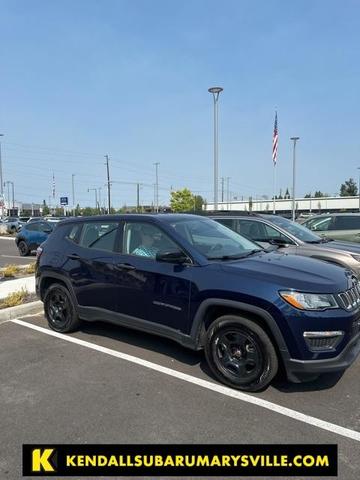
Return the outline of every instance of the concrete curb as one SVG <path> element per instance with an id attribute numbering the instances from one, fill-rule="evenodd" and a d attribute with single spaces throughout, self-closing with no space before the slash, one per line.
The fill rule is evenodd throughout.
<path id="1" fill-rule="evenodd" d="M 6 321 L 17 318 L 25 315 L 38 313 L 42 312 L 43 304 L 40 300 L 31 302 L 16 306 L 0 310 L 0 322 Z"/>

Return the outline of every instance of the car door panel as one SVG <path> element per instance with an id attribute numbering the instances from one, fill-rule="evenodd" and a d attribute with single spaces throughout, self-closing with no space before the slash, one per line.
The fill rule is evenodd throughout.
<path id="1" fill-rule="evenodd" d="M 135 251 L 140 240 L 138 228 L 147 224 L 145 222 L 125 222 L 121 229 L 123 233 L 122 251 L 117 256 L 115 262 L 118 290 L 118 313 L 140 319 L 177 330 L 186 331 L 188 327 L 189 316 L 190 290 L 192 275 L 192 265 L 177 265 L 172 263 L 162 262 L 144 255 L 131 253 Z M 159 237 L 160 244 L 159 248 L 171 249 L 176 244 L 159 227 L 153 225 L 154 237 Z M 130 236 L 130 229 L 134 230 Z"/>
<path id="2" fill-rule="evenodd" d="M 87 245 L 80 245 L 68 239 L 67 256 L 69 276 L 79 305 L 90 308 L 105 310 L 113 312 L 117 312 L 117 272 L 114 266 L 114 252 L 112 246 L 106 245 L 106 249 L 94 248 L 94 242 L 98 240 L 96 238 Z M 110 222 L 107 224 L 113 227 L 113 240 L 115 249 L 116 236 L 118 228 L 116 222 Z M 101 224 L 98 229 L 99 233 L 98 241 L 101 237 Z M 97 223 L 91 222 L 90 226 L 94 229 Z M 107 222 L 101 222 L 103 225 Z M 80 244 L 82 240 L 80 237 Z"/>
<path id="3" fill-rule="evenodd" d="M 191 266 L 181 266 L 160 262 L 146 258 L 125 255 L 118 258 L 118 262 L 115 266 L 118 290 L 118 313 L 131 316 L 177 329 L 185 330 L 187 326 L 191 275 Z"/>

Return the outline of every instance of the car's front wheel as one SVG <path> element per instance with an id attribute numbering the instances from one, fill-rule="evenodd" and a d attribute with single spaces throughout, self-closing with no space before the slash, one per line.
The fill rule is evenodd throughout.
<path id="1" fill-rule="evenodd" d="M 65 286 L 56 283 L 51 285 L 47 290 L 44 296 L 44 311 L 50 328 L 58 332 L 64 333 L 73 331 L 77 329 L 80 323 L 80 320 L 78 316 L 70 294 Z"/>
<path id="2" fill-rule="evenodd" d="M 258 391 L 266 388 L 275 376 L 278 370 L 278 359 L 273 343 L 263 328 L 253 321 L 239 316 L 226 315 L 219 318 L 211 324 L 207 332 L 205 347 L 205 355 L 209 366 L 215 377 L 223 383 L 233 388 L 245 391 Z"/>
<path id="3" fill-rule="evenodd" d="M 18 244 L 18 248 L 20 256 L 28 256 L 30 253 L 30 251 L 25 241 L 21 240 Z"/>

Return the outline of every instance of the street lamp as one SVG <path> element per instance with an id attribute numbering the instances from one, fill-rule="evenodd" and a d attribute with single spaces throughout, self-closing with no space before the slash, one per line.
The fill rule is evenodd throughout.
<path id="1" fill-rule="evenodd" d="M 75 214 L 75 186 L 74 182 L 75 174 L 72 174 L 72 200 L 73 210 L 73 214 Z"/>
<path id="2" fill-rule="evenodd" d="M 212 87 L 207 90 L 213 95 L 214 109 L 214 209 L 217 210 L 218 208 L 218 103 L 219 95 L 224 89 L 220 87 Z"/>
<path id="3" fill-rule="evenodd" d="M 292 198 L 292 220 L 295 221 L 295 194 L 296 174 L 296 143 L 299 139 L 301 137 L 292 137 L 289 139 L 293 141 L 293 179 Z"/>

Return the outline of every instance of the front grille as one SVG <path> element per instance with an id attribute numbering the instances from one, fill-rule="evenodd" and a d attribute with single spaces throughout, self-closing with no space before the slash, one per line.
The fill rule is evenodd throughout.
<path id="1" fill-rule="evenodd" d="M 346 291 L 339 294 L 338 295 L 341 305 L 345 310 L 350 311 L 355 309 L 359 307 L 360 305 L 360 287 L 358 282 L 354 282 L 352 287 Z"/>

